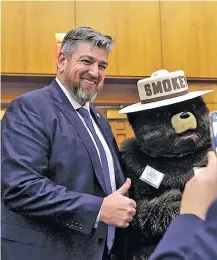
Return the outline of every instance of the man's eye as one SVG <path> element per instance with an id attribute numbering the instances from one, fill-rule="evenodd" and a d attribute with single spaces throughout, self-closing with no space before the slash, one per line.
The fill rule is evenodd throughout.
<path id="1" fill-rule="evenodd" d="M 104 65 L 99 65 L 99 67 L 101 70 L 105 70 L 106 68 L 106 66 Z"/>
<path id="2" fill-rule="evenodd" d="M 90 61 L 88 60 L 83 60 L 81 61 L 85 64 L 90 64 Z"/>

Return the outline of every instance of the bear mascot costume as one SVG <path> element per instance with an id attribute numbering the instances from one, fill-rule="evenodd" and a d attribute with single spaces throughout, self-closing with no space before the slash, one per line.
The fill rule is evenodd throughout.
<path id="1" fill-rule="evenodd" d="M 148 258 L 166 231 L 168 226 L 173 218 L 179 214 L 180 204 L 182 194 L 185 184 L 195 173 L 201 167 L 207 166 L 207 153 L 211 148 L 208 117 L 209 112 L 201 96 L 213 90 L 189 92 L 186 78 L 183 71 L 177 71 L 170 73 L 165 70 L 160 70 L 152 74 L 150 78 L 139 80 L 137 84 L 141 102 L 126 107 L 120 110 L 120 114 L 126 113 L 135 135 L 136 136 L 123 142 L 120 148 L 122 165 L 125 175 L 131 179 L 132 183 L 130 191 L 130 197 L 137 202 L 137 212 L 132 222 L 128 234 L 128 253 L 129 259 L 138 260 L 144 260 Z"/>

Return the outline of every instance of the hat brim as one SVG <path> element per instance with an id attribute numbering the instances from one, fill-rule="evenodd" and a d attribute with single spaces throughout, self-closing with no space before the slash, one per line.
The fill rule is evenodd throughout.
<path id="1" fill-rule="evenodd" d="M 214 91 L 215 90 L 207 90 L 205 91 L 198 91 L 190 92 L 185 95 L 184 95 L 177 97 L 172 98 L 159 101 L 143 104 L 141 102 L 128 106 L 124 108 L 119 111 L 119 114 L 124 114 L 142 111 L 152 109 L 169 105 L 182 102 L 188 100 L 201 96 Z"/>

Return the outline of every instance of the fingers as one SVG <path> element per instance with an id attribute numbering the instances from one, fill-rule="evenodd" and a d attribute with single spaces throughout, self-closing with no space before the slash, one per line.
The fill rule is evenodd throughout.
<path id="1" fill-rule="evenodd" d="M 116 227 L 125 228 L 129 226 L 129 224 L 133 219 L 133 217 L 132 216 L 128 216 L 126 219 L 121 222 L 119 222 L 116 226 Z"/>
<path id="2" fill-rule="evenodd" d="M 137 206 L 137 205 L 135 201 L 131 199 L 130 201 L 130 205 L 135 209 Z"/>
<path id="3" fill-rule="evenodd" d="M 204 178 L 206 179 L 211 177 L 211 176 L 217 179 L 217 158 L 214 152 L 213 151 L 209 151 L 208 154 L 208 165 L 200 171 L 197 175 L 192 178 L 192 179 L 196 179 L 197 181 L 198 177 L 200 179 Z"/>
<path id="4" fill-rule="evenodd" d="M 127 193 L 131 186 L 131 181 L 128 177 L 125 182 L 116 192 L 122 195 L 125 195 Z"/>
<path id="5" fill-rule="evenodd" d="M 117 227 L 121 228 L 126 228 L 130 225 L 129 224 L 128 222 L 124 223 L 121 225 Z"/>
<path id="6" fill-rule="evenodd" d="M 128 216 L 132 217 L 131 216 L 133 217 L 136 213 L 136 209 L 135 208 L 131 208 L 127 210 L 127 211 Z"/>
<path id="7" fill-rule="evenodd" d="M 133 217 L 129 217 L 127 220 L 128 224 L 129 223 L 133 220 Z"/>
<path id="8" fill-rule="evenodd" d="M 208 166 L 207 166 L 210 170 L 214 171 L 214 169 L 217 173 L 217 159 L 215 153 L 213 151 L 209 151 L 211 152 L 208 152 Z"/>

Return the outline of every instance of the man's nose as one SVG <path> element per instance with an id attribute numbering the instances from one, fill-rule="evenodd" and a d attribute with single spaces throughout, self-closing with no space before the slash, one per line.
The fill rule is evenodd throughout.
<path id="1" fill-rule="evenodd" d="M 97 63 L 93 63 L 93 65 L 92 63 L 89 70 L 89 74 L 93 77 L 98 78 L 99 74 L 99 68 Z"/>

